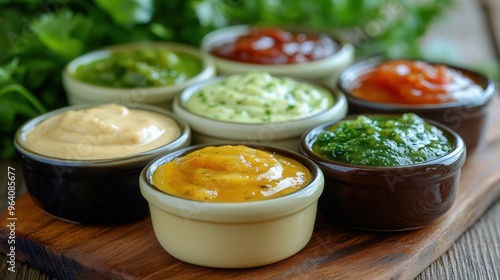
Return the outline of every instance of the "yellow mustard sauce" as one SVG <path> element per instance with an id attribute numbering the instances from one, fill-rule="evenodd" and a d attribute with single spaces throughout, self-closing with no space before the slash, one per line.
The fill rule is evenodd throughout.
<path id="1" fill-rule="evenodd" d="M 181 132 L 179 127 L 175 121 L 169 117 L 154 112 L 137 109 L 132 109 L 116 104 L 106 104 L 86 109 L 72 110 L 50 117 L 39 124 L 25 134 L 24 140 L 28 148 L 37 153 L 55 158 L 84 160 L 116 158 L 148 151 L 169 143 L 178 138 Z"/>
<path id="2" fill-rule="evenodd" d="M 226 145 L 224 146 L 210 146 L 195 151 L 159 166 L 153 173 L 152 178 L 154 185 L 166 193 L 192 200 L 218 202 L 238 202 L 262 200 L 278 197 L 294 192 L 308 185 L 312 176 L 307 168 L 295 160 L 279 155 L 241 145 L 236 146 Z"/>

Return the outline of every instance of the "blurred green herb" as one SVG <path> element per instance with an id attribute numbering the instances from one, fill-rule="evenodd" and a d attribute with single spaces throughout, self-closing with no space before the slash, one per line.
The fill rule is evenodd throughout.
<path id="1" fill-rule="evenodd" d="M 317 0 L 313 1 L 293 0 L 98 0 L 91 1 L 84 0 L 0 0 L 1 7 L 0 12 L 0 159 L 12 158 L 13 153 L 12 138 L 21 123 L 46 111 L 66 105 L 66 99 L 61 82 L 61 72 L 65 64 L 73 58 L 86 52 L 112 44 L 134 41 L 155 40 L 176 41 L 194 45 L 198 45 L 202 37 L 211 30 L 233 24 L 301 25 L 338 30 L 346 33 L 356 47 L 358 55 L 417 56 L 421 55 L 418 41 L 436 17 L 452 4 L 452 0 L 421 1 L 422 5 L 410 0 Z"/>

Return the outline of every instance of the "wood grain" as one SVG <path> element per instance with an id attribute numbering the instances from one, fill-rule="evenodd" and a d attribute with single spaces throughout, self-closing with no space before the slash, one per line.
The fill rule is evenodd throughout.
<path id="1" fill-rule="evenodd" d="M 471 226 L 500 195 L 500 115 L 498 97 L 492 111 L 489 133 L 484 147 L 468 159 L 462 171 L 457 198 L 450 212 L 438 222 L 417 231 L 397 233 L 377 233 L 352 230 L 333 225 L 319 215 L 311 241 L 301 252 L 281 262 L 259 268 L 230 270 L 214 269 L 191 265 L 177 260 L 164 251 L 156 240 L 149 219 L 133 224 L 111 227 L 83 226 L 63 222 L 46 215 L 37 208 L 29 196 L 25 195 L 19 198 L 16 205 L 17 220 L 16 225 L 16 258 L 57 278 L 71 279 L 193 279 L 202 277 L 206 279 L 217 279 L 230 277 L 268 279 L 311 278 L 317 279 L 334 278 L 361 279 L 412 279 L 446 251 L 463 232 Z M 0 239 L 5 240 L 9 233 L 4 222 L 0 230 Z M 8 253 L 7 242 L 1 242 L 0 249 L 4 254 Z"/>
<path id="2" fill-rule="evenodd" d="M 500 279 L 500 199 L 492 206 L 475 224 L 456 241 L 450 249 L 435 262 L 434 262 L 420 274 L 414 280 L 453 279 L 489 279 L 496 280 Z"/>

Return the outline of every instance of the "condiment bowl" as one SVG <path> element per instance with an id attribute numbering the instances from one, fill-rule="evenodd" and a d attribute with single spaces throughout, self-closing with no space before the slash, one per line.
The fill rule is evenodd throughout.
<path id="1" fill-rule="evenodd" d="M 74 105 L 55 110 L 28 121 L 19 128 L 15 136 L 14 142 L 17 155 L 22 167 L 22 171 L 28 192 L 40 209 L 49 215 L 68 222 L 97 225 L 126 223 L 145 218 L 148 214 L 148 208 L 147 203 L 140 193 L 138 182 L 140 173 L 146 164 L 158 156 L 168 152 L 188 146 L 191 140 L 191 131 L 188 124 L 178 118 L 167 110 L 144 104 L 127 104 L 128 109 L 137 109 L 157 113 L 174 121 L 178 126 L 180 133 L 178 137 L 169 143 L 146 151 L 125 156 L 118 155 L 112 158 L 100 159 L 71 159 L 47 156 L 36 151 L 26 144 L 26 134 L 49 118 L 71 110 L 76 110 L 89 108 L 96 105 Z"/>
<path id="2" fill-rule="evenodd" d="M 279 65 L 246 63 L 219 57 L 211 54 L 215 62 L 218 73 L 222 75 L 241 73 L 249 71 L 264 71 L 272 74 L 290 76 L 307 79 L 321 81 L 334 87 L 339 74 L 342 70 L 353 62 L 354 58 L 354 47 L 350 44 L 339 34 L 335 34 L 330 31 L 301 27 L 282 27 L 283 30 L 290 31 L 303 32 L 307 34 L 327 34 L 338 43 L 338 50 L 332 55 L 325 58 L 312 61 L 290 64 Z M 248 25 L 236 25 L 218 29 L 209 33 L 202 39 L 201 48 L 210 54 L 210 50 L 215 46 L 230 41 L 234 41 L 237 37 L 248 34 L 254 26 Z"/>
<path id="3" fill-rule="evenodd" d="M 254 123 L 234 122 L 212 119 L 201 115 L 186 108 L 185 104 L 194 94 L 208 85 L 219 82 L 229 76 L 221 76 L 202 82 L 198 83 L 187 88 L 180 94 L 176 95 L 173 102 L 173 112 L 181 118 L 188 122 L 193 131 L 193 144 L 215 143 L 222 142 L 237 144 L 249 144 L 272 145 L 297 151 L 300 136 L 308 129 L 325 121 L 341 119 L 347 114 L 347 102 L 345 97 L 342 93 L 331 88 L 319 82 L 299 79 L 294 79 L 306 83 L 329 90 L 333 97 L 334 101 L 333 105 L 325 110 L 314 115 L 298 119 L 287 121 Z"/>
<path id="4" fill-rule="evenodd" d="M 62 82 L 67 94 L 68 103 L 72 105 L 94 103 L 142 103 L 154 105 L 170 109 L 172 100 L 175 94 L 180 92 L 188 86 L 215 76 L 216 72 L 214 61 L 206 54 L 198 48 L 180 43 L 164 42 L 139 42 L 135 43 L 129 43 L 111 46 L 85 54 L 71 61 L 64 69 L 62 75 Z M 196 57 L 201 61 L 201 71 L 196 75 L 179 84 L 175 84 L 162 86 L 131 88 L 118 88 L 96 85 L 81 81 L 74 74 L 78 67 L 92 62 L 110 57 L 112 54 L 130 52 L 140 50 L 167 50 Z"/>
<path id="5" fill-rule="evenodd" d="M 495 92 L 495 86 L 492 80 L 480 73 L 472 70 L 446 64 L 433 62 L 428 62 L 432 65 L 445 65 L 469 78 L 483 89 L 481 96 L 466 100 L 436 104 L 405 104 L 383 103 L 368 101 L 352 95 L 352 90 L 358 83 L 359 77 L 370 72 L 380 64 L 391 60 L 386 60 L 379 58 L 373 58 L 356 63 L 350 66 L 343 71 L 339 77 L 338 83 L 338 87 L 345 95 L 348 101 L 350 114 L 376 113 L 385 114 L 399 114 L 412 112 L 424 118 L 434 120 L 443 124 L 455 130 L 463 139 L 467 148 L 468 154 L 472 155 L 475 150 L 481 147 L 482 141 L 487 129 L 488 115 Z"/>
<path id="6" fill-rule="evenodd" d="M 439 123 L 427 119 L 426 122 L 435 126 L 442 131 L 452 142 L 452 150 L 444 156 L 425 162 L 416 164 L 395 166 L 377 166 L 357 165 L 345 163 L 323 157 L 314 152 L 312 146 L 320 133 L 338 122 L 327 122 L 313 128 L 303 135 L 300 145 L 300 153 L 312 160 L 319 166 L 325 177 L 325 189 L 319 200 L 319 211 L 335 223 L 357 229 L 377 231 L 401 231 L 417 229 L 428 225 L 440 219 L 450 208 L 454 202 L 458 187 L 461 168 L 465 162 L 466 152 L 464 143 L 460 136 L 451 129 Z M 355 119 L 358 115 L 349 115 L 345 120 Z"/>
<path id="7" fill-rule="evenodd" d="M 152 223 L 156 237 L 163 248 L 174 257 L 183 261 L 202 266 L 222 268 L 243 268 L 260 266 L 274 263 L 289 257 L 300 251 L 310 241 L 316 218 L 317 200 L 323 189 L 324 179 L 321 171 L 312 161 L 295 152 L 275 147 L 249 145 L 249 147 L 284 156 L 297 161 L 310 171 L 312 178 L 308 185 L 294 192 L 278 197 L 261 200 L 234 202 L 195 201 L 168 194 L 155 186 L 152 179 L 152 175 L 158 167 L 189 153 L 208 146 L 209 145 L 196 145 L 169 153 L 156 159 L 145 167 L 140 178 L 141 192 L 149 203 Z"/>

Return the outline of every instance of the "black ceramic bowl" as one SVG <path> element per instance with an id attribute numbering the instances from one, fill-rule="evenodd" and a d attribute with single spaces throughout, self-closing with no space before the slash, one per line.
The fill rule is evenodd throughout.
<path id="1" fill-rule="evenodd" d="M 328 122 L 315 127 L 304 134 L 301 140 L 299 148 L 300 152 L 315 162 L 325 175 L 325 189 L 319 200 L 319 211 L 336 223 L 354 228 L 381 231 L 396 231 L 417 229 L 425 226 L 439 219 L 449 210 L 455 199 L 461 168 L 465 162 L 466 152 L 464 142 L 458 134 L 449 128 L 436 122 L 425 120 L 429 123 L 439 128 L 453 143 L 453 150 L 444 156 L 427 162 L 412 165 L 388 167 L 353 165 L 339 162 L 322 157 L 312 151 L 312 146 L 316 139 L 318 134 L 339 121 Z M 344 119 L 354 119 L 357 115 L 350 115 Z"/>
<path id="2" fill-rule="evenodd" d="M 153 106 L 135 104 L 126 106 L 129 108 L 147 110 L 165 115 L 173 119 L 179 126 L 181 133 L 177 139 L 163 146 L 144 152 L 131 155 L 108 159 L 90 160 L 79 160 L 49 157 L 32 151 L 25 143 L 24 138 L 26 133 L 46 119 L 71 109 L 82 109 L 96 105 L 82 105 L 70 106 L 47 113 L 28 121 L 19 128 L 15 136 L 14 142 L 17 155 L 22 165 L 24 179 L 29 193 L 39 207 L 46 213 L 59 219 L 75 223 L 92 224 L 116 224 L 136 221 L 146 217 L 148 213 L 148 204 L 141 194 L 139 188 L 139 177 L 142 170 L 151 160 L 165 153 L 188 146 L 191 140 L 191 130 L 187 124 L 167 111 Z"/>
<path id="3" fill-rule="evenodd" d="M 421 117 L 439 122 L 449 127 L 454 130 L 461 136 L 465 143 L 468 153 L 470 154 L 480 147 L 487 129 L 488 112 L 490 111 L 492 101 L 495 94 L 495 86 L 493 81 L 480 73 L 467 69 L 450 65 L 446 66 L 461 73 L 483 88 L 483 93 L 479 98 L 465 101 L 461 101 L 431 105 L 411 105 L 387 103 L 381 103 L 364 100 L 352 95 L 353 86 L 355 86 L 360 76 L 369 72 L 382 63 L 388 61 L 380 58 L 373 58 L 359 62 L 348 67 L 340 74 L 338 82 L 338 87 L 345 95 L 348 101 L 349 107 L 349 114 L 378 113 L 379 114 L 401 114 L 409 112 L 413 112 Z M 430 63 L 435 65 L 444 63 Z"/>

